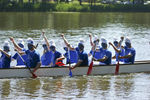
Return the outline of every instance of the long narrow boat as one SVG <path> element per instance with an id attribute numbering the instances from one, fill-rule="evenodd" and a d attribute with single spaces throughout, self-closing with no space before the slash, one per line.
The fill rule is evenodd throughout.
<path id="1" fill-rule="evenodd" d="M 146 61 L 136 61 L 135 64 L 120 64 L 120 68 L 119 72 L 120 74 L 123 73 L 129 73 L 146 72 L 150 72 L 150 60 Z M 69 68 L 66 66 L 62 66 L 64 67 L 52 67 L 54 68 L 50 67 L 42 67 L 38 69 L 35 73 L 38 77 L 45 77 L 62 76 L 68 76 L 69 72 Z M 25 78 L 30 77 L 32 76 L 28 69 L 27 68 L 17 67 L 16 68 L 2 69 L 0 69 L 0 78 Z M 110 74 L 114 74 L 116 66 L 115 64 L 111 65 L 101 65 L 93 66 L 93 69 L 91 75 L 99 75 Z M 82 75 L 86 75 L 86 74 L 88 70 L 88 66 L 85 66 L 81 67 L 77 67 L 74 69 L 72 71 L 73 76 Z"/>

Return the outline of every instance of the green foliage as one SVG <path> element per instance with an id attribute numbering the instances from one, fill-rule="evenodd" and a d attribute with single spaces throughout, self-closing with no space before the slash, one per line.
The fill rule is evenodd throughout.
<path id="1" fill-rule="evenodd" d="M 59 4 L 55 3 L 34 3 L 36 4 L 26 2 L 22 4 L 23 3 L 19 3 L 15 1 L 10 2 L 9 0 L 0 0 L 0 11 L 17 11 L 21 12 L 34 11 L 50 11 L 67 12 L 150 12 L 150 5 L 130 5 L 114 4 L 100 4 L 100 3 L 96 5 L 91 6 L 87 3 L 83 4 L 84 5 L 79 5 L 79 3 L 78 2 L 74 3 L 57 3 Z"/>

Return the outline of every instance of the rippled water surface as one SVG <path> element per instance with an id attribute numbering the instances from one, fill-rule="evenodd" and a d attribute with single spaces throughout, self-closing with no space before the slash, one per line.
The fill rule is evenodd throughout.
<path id="1" fill-rule="evenodd" d="M 42 50 L 41 41 L 39 41 L 40 35 L 42 30 L 44 30 L 49 40 L 53 39 L 56 43 L 58 51 L 64 52 L 62 45 L 62 40 L 59 34 L 64 33 L 69 42 L 73 45 L 77 47 L 78 39 L 82 37 L 85 41 L 85 51 L 89 53 L 90 47 L 88 33 L 91 33 L 99 37 L 105 37 L 108 41 L 112 42 L 114 37 L 118 37 L 122 36 L 126 37 L 130 37 L 132 41 L 132 45 L 136 50 L 136 60 L 149 60 L 150 58 L 150 22 L 150 13 L 13 13 L 8 13 L 4 12 L 0 14 L 0 46 L 2 49 L 3 42 L 11 36 L 17 41 L 18 38 L 22 38 L 26 41 L 27 37 L 31 37 L 35 40 L 35 44 L 39 43 L 38 51 L 42 56 Z M 78 99 L 89 100 L 101 100 L 120 100 L 124 99 L 133 100 L 150 100 L 150 73 L 139 73 L 137 74 L 125 74 L 116 76 L 112 75 L 96 76 L 80 76 L 71 78 L 67 77 L 52 77 L 32 79 L 0 79 L 0 99 L 39 99 L 61 99 L 74 100 Z M 14 52 L 12 46 L 11 51 L 13 56 Z M 110 46 L 109 49 L 114 53 L 113 49 Z M 15 61 L 10 64 L 15 66 Z"/>

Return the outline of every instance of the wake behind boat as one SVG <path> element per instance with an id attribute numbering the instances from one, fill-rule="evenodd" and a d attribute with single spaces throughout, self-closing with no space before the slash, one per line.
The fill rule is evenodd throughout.
<path id="1" fill-rule="evenodd" d="M 120 64 L 119 74 L 126 73 L 133 73 L 146 72 L 150 72 L 150 60 L 145 60 L 147 61 L 136 61 L 135 64 Z M 60 67 L 41 67 L 34 73 L 39 77 L 51 77 L 64 76 L 68 76 L 69 71 L 69 67 L 67 66 L 64 66 Z M 22 67 L 16 66 L 18 67 L 10 68 L 0 69 L 0 78 L 27 78 L 32 77 L 32 75 L 26 67 Z M 92 69 L 91 75 L 99 75 L 114 74 L 116 66 L 116 64 L 111 64 L 113 65 L 97 65 L 93 66 L 93 71 Z M 89 67 L 88 66 L 85 66 L 81 67 L 77 67 L 74 69 L 72 71 L 73 76 L 87 75 L 86 74 L 87 72 Z"/>

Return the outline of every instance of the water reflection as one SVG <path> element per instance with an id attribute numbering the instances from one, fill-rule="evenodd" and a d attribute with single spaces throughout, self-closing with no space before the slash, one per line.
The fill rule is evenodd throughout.
<path id="1" fill-rule="evenodd" d="M 0 89 L 1 93 L 1 98 L 5 98 L 9 97 L 10 93 L 11 93 L 11 89 L 10 80 L 7 80 L 2 82 L 2 86 L 1 87 L 3 88 Z"/>

